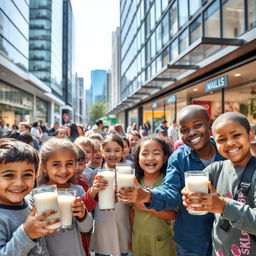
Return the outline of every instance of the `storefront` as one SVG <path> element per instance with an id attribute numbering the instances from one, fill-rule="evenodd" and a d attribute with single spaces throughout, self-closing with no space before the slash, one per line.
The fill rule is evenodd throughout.
<path id="1" fill-rule="evenodd" d="M 10 126 L 14 124 L 18 124 L 20 122 L 27 122 L 31 123 L 32 121 L 33 115 L 32 117 L 33 109 L 33 95 L 27 93 L 21 90 L 11 86 L 4 82 L 0 81 L 0 120 L 4 125 L 8 123 Z"/>
<path id="2" fill-rule="evenodd" d="M 42 124 L 44 124 L 48 122 L 48 117 L 49 109 L 48 102 L 44 100 L 43 100 L 40 98 L 36 97 L 36 120 Z"/>

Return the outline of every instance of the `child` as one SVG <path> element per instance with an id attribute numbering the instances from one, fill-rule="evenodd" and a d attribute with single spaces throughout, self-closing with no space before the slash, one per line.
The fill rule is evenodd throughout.
<path id="1" fill-rule="evenodd" d="M 175 255 L 175 245 L 172 238 L 172 228 L 170 220 L 175 220 L 176 214 L 175 210 L 166 210 L 158 212 L 154 210 L 150 210 L 145 207 L 143 203 L 135 203 L 135 207 L 132 211 L 131 216 L 133 216 L 132 248 L 132 252 L 134 256 L 148 255 L 155 256 Z M 138 180 L 143 188 L 153 188 L 161 185 L 164 176 L 166 172 L 167 160 L 171 153 L 169 144 L 163 137 L 156 135 L 150 135 L 142 139 L 141 143 L 136 149 L 134 158 L 135 160 L 135 164 L 136 176 Z"/>
<path id="2" fill-rule="evenodd" d="M 209 173 L 210 185 L 209 183 L 210 194 L 196 193 L 189 193 L 185 188 L 183 191 L 185 200 L 184 205 L 196 211 L 202 210 L 215 213 L 215 217 L 212 235 L 213 239 L 213 255 L 221 256 L 230 255 L 255 255 L 256 247 L 256 241 L 249 234 L 256 234 L 256 215 L 255 211 L 256 179 L 256 172 L 254 171 L 251 181 L 251 186 L 247 196 L 244 195 L 242 191 L 238 194 L 238 200 L 233 199 L 237 191 L 238 186 L 242 179 L 245 168 L 252 156 L 250 150 L 250 142 L 254 139 L 254 134 L 246 117 L 240 113 L 228 112 L 219 116 L 215 121 L 212 127 L 218 150 L 228 160 L 217 162 L 209 166 L 204 170 Z M 189 205 L 195 203 L 191 197 L 193 195 L 199 198 L 195 201 L 203 206 L 198 208 L 194 208 Z M 223 219 L 228 220 L 230 224 L 229 228 L 223 231 Z M 256 171 L 256 165 L 252 166 Z"/>
<path id="3" fill-rule="evenodd" d="M 98 207 L 95 208 L 95 221 L 94 244 L 95 256 L 103 255 L 121 256 L 127 256 L 129 251 L 130 230 L 129 215 L 129 210 L 127 205 L 120 203 L 115 203 L 115 211 L 99 211 Z M 105 161 L 105 168 L 115 168 L 117 163 L 121 161 L 123 154 L 123 141 L 120 136 L 115 134 L 111 134 L 106 137 L 102 145 L 103 154 Z M 98 177 L 96 175 L 96 180 Z"/>
<path id="4" fill-rule="evenodd" d="M 75 175 L 77 151 L 74 145 L 69 140 L 52 137 L 43 144 L 40 153 L 41 168 L 38 179 L 38 185 L 46 184 L 47 185 L 56 184 L 58 188 L 72 188 L 76 190 L 77 197 L 73 202 L 72 207 L 74 219 L 73 220 L 73 229 L 66 229 L 61 232 L 46 237 L 46 244 L 49 251 L 50 255 L 85 255 L 81 239 L 80 232 L 86 232 L 91 229 L 93 220 L 91 216 L 87 211 L 81 198 L 84 194 L 84 190 L 81 186 L 70 183 L 74 181 Z"/>
<path id="5" fill-rule="evenodd" d="M 67 130 L 64 128 L 58 128 L 54 134 L 55 137 L 63 139 L 67 137 Z"/>
<path id="6" fill-rule="evenodd" d="M 85 160 L 87 165 L 92 159 L 93 152 L 94 150 L 94 146 L 92 140 L 84 136 L 82 136 L 78 137 L 75 141 L 74 144 L 80 146 L 84 151 L 86 155 L 85 154 L 86 159 Z"/>
<path id="7" fill-rule="evenodd" d="M 46 256 L 49 255 L 45 245 L 45 241 L 43 236 L 52 234 L 58 231 L 58 229 L 52 230 L 44 229 L 49 225 L 59 222 L 59 218 L 48 222 L 44 220 L 56 211 L 48 211 L 40 215 L 36 215 L 36 208 L 32 209 L 31 201 L 24 197 L 29 194 L 33 188 L 35 183 L 35 179 L 37 171 L 39 159 L 36 150 L 32 147 L 22 142 L 11 139 L 1 139 L 0 142 L 0 223 L 0 255 L 12 256 L 21 255 L 30 255 L 37 256 L 42 255 Z"/>
<path id="8" fill-rule="evenodd" d="M 180 110 L 179 115 L 179 126 L 181 135 L 185 145 L 181 146 L 169 157 L 167 171 L 166 175 L 161 186 L 153 189 L 144 189 L 137 187 L 131 192 L 121 190 L 118 195 L 120 198 L 129 199 L 127 203 L 138 202 L 142 202 L 146 203 L 147 208 L 159 211 L 168 209 L 172 210 L 179 206 L 179 209 L 174 226 L 174 240 L 177 245 L 177 255 L 207 256 L 211 255 L 211 230 L 214 218 L 213 214 L 209 214 L 202 216 L 198 216 L 190 215 L 182 204 L 181 195 L 181 189 L 185 186 L 184 177 L 184 172 L 190 170 L 202 170 L 212 162 L 224 159 L 217 151 L 214 140 L 210 139 L 210 121 L 207 112 L 203 107 L 196 105 L 189 105 Z"/>
<path id="9" fill-rule="evenodd" d="M 131 149 L 130 146 L 129 141 L 126 136 L 122 136 L 124 147 L 123 162 L 128 163 L 126 164 L 131 165 L 132 163 L 130 159 L 131 159 L 130 153 Z"/>
<path id="10" fill-rule="evenodd" d="M 131 151 L 133 154 L 133 150 L 134 150 L 141 139 L 141 136 L 138 131 L 134 130 L 135 131 L 130 131 L 128 135 L 129 144 L 130 144 Z"/>

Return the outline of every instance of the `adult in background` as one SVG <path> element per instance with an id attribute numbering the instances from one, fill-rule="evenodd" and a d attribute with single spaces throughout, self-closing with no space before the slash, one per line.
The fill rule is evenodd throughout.
<path id="1" fill-rule="evenodd" d="M 93 131 L 100 134 L 101 134 L 104 138 L 105 134 L 103 130 L 104 124 L 102 120 L 101 119 L 97 119 L 94 126 L 93 127 Z"/>
<path id="2" fill-rule="evenodd" d="M 175 143 L 178 139 L 178 126 L 176 120 L 177 119 L 174 119 L 171 126 L 168 129 L 168 130 L 167 134 L 171 145 L 174 150 L 174 148 Z"/>
<path id="3" fill-rule="evenodd" d="M 73 143 L 74 141 L 77 137 L 79 137 L 78 129 L 76 124 L 74 123 L 70 123 L 67 125 L 67 129 L 68 139 L 72 141 Z"/>
<path id="4" fill-rule="evenodd" d="M 19 131 L 24 134 L 28 134 L 32 136 L 33 143 L 33 147 L 37 150 L 39 150 L 39 142 L 36 137 L 34 137 L 31 133 L 31 125 L 29 123 L 25 122 L 20 122 L 19 125 Z"/>
<path id="5" fill-rule="evenodd" d="M 167 120 L 164 120 L 160 123 L 162 124 L 157 127 L 155 132 L 160 129 L 165 131 L 165 136 L 167 136 L 168 127 L 167 124 Z"/>
<path id="6" fill-rule="evenodd" d="M 41 143 L 42 131 L 40 127 L 38 122 L 33 122 L 35 123 L 32 123 L 31 133 L 33 137 L 34 136 L 39 142 L 40 143 Z"/>
<path id="7" fill-rule="evenodd" d="M 50 136 L 54 136 L 56 132 L 59 128 L 60 127 L 58 122 L 54 122 L 53 126 L 51 126 L 53 127 L 49 129 L 48 134 Z"/>

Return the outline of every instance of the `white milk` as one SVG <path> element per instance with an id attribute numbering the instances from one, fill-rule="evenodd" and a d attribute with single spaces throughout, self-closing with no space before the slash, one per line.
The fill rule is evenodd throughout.
<path id="1" fill-rule="evenodd" d="M 99 209 L 102 210 L 109 210 L 114 209 L 115 201 L 114 188 L 115 190 L 115 172 L 106 171 L 102 171 L 97 174 L 103 176 L 103 179 L 107 181 L 108 183 L 107 187 L 102 191 L 99 192 Z"/>
<path id="2" fill-rule="evenodd" d="M 61 220 L 62 226 L 63 227 L 68 227 L 72 225 L 72 219 L 73 215 L 72 206 L 71 207 L 73 200 L 74 202 L 75 198 L 73 195 L 59 195 L 58 198 L 59 207 Z"/>
<path id="3" fill-rule="evenodd" d="M 131 172 L 131 166 L 117 166 L 116 169 L 118 173 L 123 174 L 130 174 Z"/>
<path id="4" fill-rule="evenodd" d="M 134 185 L 134 176 L 135 178 L 134 174 L 130 174 L 118 173 L 117 175 L 117 179 L 118 189 L 120 189 L 122 187 L 133 187 Z"/>
<path id="5" fill-rule="evenodd" d="M 37 210 L 37 213 L 40 214 L 44 213 L 45 211 L 52 210 L 58 210 L 58 212 L 45 219 L 48 220 L 52 220 L 60 217 L 58 202 L 58 197 L 56 192 L 45 192 L 41 193 L 35 194 L 33 196 L 35 201 L 35 205 Z M 46 229 L 55 229 L 60 227 L 61 226 L 61 222 L 59 222 L 52 225 L 46 227 Z"/>
<path id="6" fill-rule="evenodd" d="M 208 180 L 209 180 L 207 176 L 189 176 L 185 178 L 185 185 L 188 191 L 193 192 L 197 192 L 208 193 Z M 196 211 L 188 210 L 189 213 L 195 215 L 203 215 L 208 213 L 205 211 Z M 190 206 L 195 207 L 201 207 L 201 204 L 193 204 Z M 198 197 L 190 197 L 195 199 Z"/>

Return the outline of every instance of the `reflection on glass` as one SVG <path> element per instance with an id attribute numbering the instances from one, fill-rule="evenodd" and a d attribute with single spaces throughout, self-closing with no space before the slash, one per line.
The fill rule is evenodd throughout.
<path id="1" fill-rule="evenodd" d="M 164 17 L 162 21 L 162 44 L 163 46 L 168 42 L 169 36 L 169 32 L 168 34 L 169 29 L 168 16 L 168 12 Z"/>
<path id="2" fill-rule="evenodd" d="M 220 37 L 220 14 L 219 1 L 212 2 L 214 3 L 210 5 L 204 13 L 204 36 L 209 37 Z"/>
<path id="3" fill-rule="evenodd" d="M 156 30 L 156 52 L 157 52 L 161 49 L 162 45 L 162 37 L 161 28 L 161 24 L 159 24 Z"/>
<path id="4" fill-rule="evenodd" d="M 170 60 L 172 60 L 177 57 L 179 53 L 178 48 L 178 41 L 177 39 L 173 41 L 170 46 Z"/>
<path id="5" fill-rule="evenodd" d="M 172 6 L 171 5 L 170 12 L 170 37 L 172 37 L 178 30 L 178 26 L 177 11 L 177 4 L 176 0 Z"/>
<path id="6" fill-rule="evenodd" d="M 254 0 L 248 0 L 248 27 L 250 29 L 256 26 L 256 1 Z"/>
<path id="7" fill-rule="evenodd" d="M 156 17 L 156 21 L 158 21 L 159 17 L 160 19 L 161 13 L 161 1 L 159 0 L 157 1 L 155 1 L 155 7 Z"/>
<path id="8" fill-rule="evenodd" d="M 237 37 L 243 33 L 245 28 L 244 23 L 244 2 L 240 0 L 222 0 L 223 8 L 223 36 L 226 38 L 232 38 Z"/>
<path id="9" fill-rule="evenodd" d="M 179 40 L 179 45 L 180 53 L 181 53 L 188 48 L 189 44 L 188 29 L 187 29 L 180 35 Z"/>
<path id="10" fill-rule="evenodd" d="M 154 3 L 151 7 L 150 12 L 150 29 L 152 30 L 154 28 L 156 20 L 155 13 L 155 5 Z"/>
<path id="11" fill-rule="evenodd" d="M 190 42 L 191 44 L 196 41 L 196 40 L 202 36 L 202 31 L 201 16 L 197 18 L 190 26 Z"/>
<path id="12" fill-rule="evenodd" d="M 168 0 L 162 0 L 162 11 L 164 11 L 168 5 Z"/>
<path id="13" fill-rule="evenodd" d="M 183 26 L 187 21 L 188 19 L 188 4 L 187 0 L 179 0 L 179 27 Z"/>
<path id="14" fill-rule="evenodd" d="M 153 58 L 155 56 L 156 52 L 156 40 L 155 36 L 156 38 L 156 33 L 154 32 L 151 36 L 151 41 L 150 39 L 151 43 L 151 58 Z"/>
<path id="15" fill-rule="evenodd" d="M 190 3 L 189 6 L 189 15 L 192 16 L 201 6 L 201 0 L 193 0 L 188 3 Z"/>
<path id="16" fill-rule="evenodd" d="M 169 61 L 169 47 L 167 47 L 162 53 L 162 60 L 163 64 L 161 65 L 165 66 Z"/>

